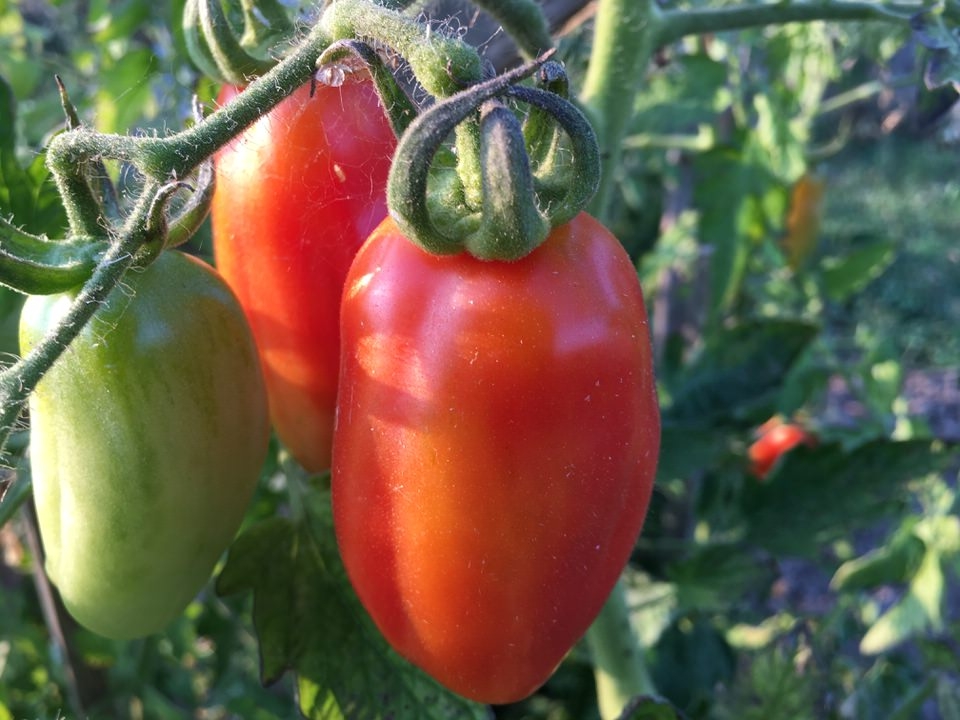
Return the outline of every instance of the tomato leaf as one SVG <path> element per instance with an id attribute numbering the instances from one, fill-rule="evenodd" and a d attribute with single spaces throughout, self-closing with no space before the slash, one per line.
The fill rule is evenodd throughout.
<path id="1" fill-rule="evenodd" d="M 752 592 L 759 592 L 764 588 L 768 588 L 775 578 L 773 565 L 761 563 L 755 555 L 744 551 L 737 543 L 702 547 L 689 557 L 667 567 L 665 577 L 676 585 L 678 606 L 692 610 L 710 608 L 722 609 L 740 601 Z"/>
<path id="2" fill-rule="evenodd" d="M 839 444 L 821 445 L 816 448 L 798 447 L 786 455 L 767 483 L 746 487 L 743 505 L 748 518 L 747 540 L 777 554 L 808 556 L 820 551 L 826 543 L 848 535 L 853 529 L 870 524 L 904 500 L 902 489 L 905 482 L 944 468 L 951 453 L 937 451 L 930 441 L 918 440 L 899 442 L 876 440 L 847 453 Z"/>
<path id="3" fill-rule="evenodd" d="M 258 523 L 237 538 L 217 582 L 217 592 L 223 595 L 252 590 L 254 594 L 254 623 L 260 642 L 262 682 L 275 682 L 288 668 L 296 671 L 300 708 L 306 717 L 316 720 L 405 720 L 487 719 L 487 708 L 451 694 L 393 652 L 369 619 L 350 587 L 336 550 L 328 492 L 309 492 L 305 515 L 300 521 L 277 517 Z"/>
<path id="4" fill-rule="evenodd" d="M 924 79 L 928 89 L 951 83 L 956 87 L 960 81 L 960 32 L 955 28 L 948 27 L 941 13 L 928 10 L 915 14 L 909 21 L 915 40 L 929 50 Z"/>
<path id="5" fill-rule="evenodd" d="M 758 405 L 771 399 L 781 386 L 783 378 L 817 334 L 816 326 L 802 321 L 772 320 L 745 323 L 733 328 L 720 330 L 709 339 L 704 350 L 680 376 L 673 392 L 673 402 L 664 412 L 664 419 L 679 424 L 708 425 L 759 412 Z"/>
<path id="6" fill-rule="evenodd" d="M 754 148 L 719 147 L 694 157 L 694 167 L 697 179 L 694 192 L 694 205 L 700 211 L 698 234 L 701 244 L 709 248 L 711 269 L 710 276 L 710 308 L 713 322 L 717 322 L 723 312 L 730 309 L 739 294 L 746 272 L 751 246 L 762 239 L 767 232 L 769 222 L 761 199 L 778 182 L 765 163 L 751 156 L 756 153 Z"/>
<path id="7" fill-rule="evenodd" d="M 896 247 L 893 242 L 886 240 L 876 240 L 863 245 L 841 258 L 825 258 L 823 262 L 822 278 L 824 290 L 830 299 L 841 302 L 863 289 L 874 279 L 881 275 L 886 268 L 894 261 Z"/>
<path id="8" fill-rule="evenodd" d="M 942 611 L 945 588 L 945 582 L 940 553 L 928 550 L 905 595 L 873 624 L 861 640 L 860 651 L 866 655 L 875 655 L 888 650 L 920 633 L 941 630 L 943 625 Z"/>
<path id="9" fill-rule="evenodd" d="M 641 696 L 631 700 L 624 709 L 618 720 L 683 720 L 685 716 L 667 700 L 645 696 Z"/>
<path id="10" fill-rule="evenodd" d="M 874 588 L 881 585 L 903 583 L 914 575 L 926 552 L 926 544 L 911 531 L 900 533 L 889 542 L 858 557 L 845 562 L 837 569 L 830 583 L 831 588 L 843 592 Z"/>
<path id="11" fill-rule="evenodd" d="M 66 223 L 65 212 L 54 184 L 49 181 L 49 174 L 42 156 L 37 156 L 33 162 L 25 168 L 20 165 L 16 156 L 16 101 L 12 88 L 4 77 L 0 76 L 0 215 L 6 218 L 15 217 L 17 224 L 34 233 L 55 235 L 61 232 Z M 17 337 L 20 309 L 23 302 L 23 296 L 5 287 L 0 287 L 0 353 L 17 353 L 19 344 Z"/>

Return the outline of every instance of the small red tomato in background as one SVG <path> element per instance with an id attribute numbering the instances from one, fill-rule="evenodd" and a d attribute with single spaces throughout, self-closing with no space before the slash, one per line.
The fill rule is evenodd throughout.
<path id="1" fill-rule="evenodd" d="M 627 561 L 643 523 L 654 482 L 660 427 L 647 318 L 635 268 L 614 236 L 586 214 L 557 229 L 531 254 L 515 262 L 485 262 L 464 254 L 437 257 L 412 245 L 389 219 L 376 230 L 358 254 L 346 282 L 342 310 L 343 348 L 332 482 L 335 527 L 343 561 L 359 597 L 388 641 L 399 653 L 457 693 L 480 702 L 508 703 L 530 695 L 545 681 L 598 614 Z"/>
<path id="2" fill-rule="evenodd" d="M 216 154 L 216 188 L 211 212 L 216 266 L 241 301 L 259 348 L 267 386 L 272 421 L 281 440 L 299 462 L 311 472 L 329 468 L 339 360 L 339 309 L 343 282 L 354 255 L 374 227 L 386 217 L 385 184 L 396 140 L 371 82 L 348 78 L 341 87 L 318 85 L 313 96 L 307 83 Z M 218 98 L 223 105 L 235 97 L 238 90 L 227 85 Z"/>
<path id="3" fill-rule="evenodd" d="M 811 446 L 816 443 L 815 436 L 797 423 L 785 421 L 781 416 L 775 416 L 758 428 L 755 434 L 757 439 L 751 444 L 748 450 L 748 456 L 750 464 L 749 471 L 755 477 L 762 480 L 767 477 L 780 457 L 788 451 L 801 444 Z"/>

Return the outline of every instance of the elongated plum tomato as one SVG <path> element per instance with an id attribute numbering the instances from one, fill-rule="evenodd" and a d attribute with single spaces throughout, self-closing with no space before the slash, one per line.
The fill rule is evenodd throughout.
<path id="1" fill-rule="evenodd" d="M 211 212 L 216 266 L 238 296 L 250 322 L 263 362 L 273 423 L 281 440 L 300 463 L 313 472 L 329 468 L 339 357 L 339 305 L 344 280 L 352 258 L 373 228 L 386 216 L 385 184 L 396 141 L 371 82 L 348 78 L 341 87 L 317 85 L 313 98 L 306 84 L 253 125 L 215 156 L 217 183 Z M 220 104 L 228 103 L 239 91 L 229 85 L 221 91 Z"/>
<path id="2" fill-rule="evenodd" d="M 255 346 L 241 308 L 225 283 L 204 263 L 176 251 L 167 251 L 144 270 L 131 270 L 38 385 L 30 400 L 30 447 L 35 500 L 48 571 L 70 613 L 85 627 L 112 638 L 132 638 L 162 629 L 182 611 L 201 588 L 238 529 L 255 488 L 267 450 L 269 427 L 266 396 Z M 29 351 L 67 312 L 76 293 L 29 297 L 21 314 L 20 339 L 23 352 Z"/>
<path id="3" fill-rule="evenodd" d="M 335 528 L 345 566 L 363 604 L 394 649 L 457 693 L 482 702 L 505 703 L 526 697 L 545 681 L 596 616 L 624 566 L 642 526 L 652 488 L 659 443 L 659 422 L 646 313 L 636 272 L 616 239 L 594 219 L 583 214 L 556 230 L 530 255 L 514 263 L 481 262 L 467 255 L 432 257 L 410 243 L 389 219 L 379 226 L 358 254 L 346 282 L 341 318 L 343 346 L 332 483 Z"/>

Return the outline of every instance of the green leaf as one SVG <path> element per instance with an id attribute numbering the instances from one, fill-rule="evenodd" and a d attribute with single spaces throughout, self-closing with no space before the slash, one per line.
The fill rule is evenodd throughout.
<path id="1" fill-rule="evenodd" d="M 784 320 L 765 320 L 745 323 L 729 329 L 721 329 L 710 337 L 704 350 L 681 376 L 673 393 L 673 403 L 664 410 L 664 420 L 682 424 L 706 425 L 748 414 L 761 402 L 769 401 L 780 387 L 784 377 L 817 334 L 817 327 L 807 322 Z"/>
<path id="2" fill-rule="evenodd" d="M 681 608 L 704 610 L 713 608 L 723 610 L 740 601 L 752 591 L 768 587 L 775 578 L 773 567 L 759 562 L 739 544 L 705 546 L 690 557 L 667 567 L 666 578 L 675 584 L 678 603 Z"/>
<path id="3" fill-rule="evenodd" d="M 960 85 L 960 30 L 947 26 L 942 14 L 928 9 L 914 15 L 909 21 L 915 40 L 929 50 L 924 79 L 928 89 L 948 84 Z"/>
<path id="4" fill-rule="evenodd" d="M 15 148 L 15 125 L 16 109 L 14 93 L 11 86 L 4 77 L 0 75 L 0 154 L 13 153 Z"/>
<path id="5" fill-rule="evenodd" d="M 716 321 L 721 313 L 731 307 L 739 294 L 746 272 L 747 261 L 752 245 L 764 237 L 767 226 L 762 200 L 770 188 L 778 182 L 763 162 L 752 159 L 747 149 L 721 147 L 696 156 L 694 160 L 694 168 L 697 179 L 694 194 L 694 206 L 700 211 L 698 233 L 701 244 L 709 248 L 711 265 L 710 286 L 712 320 Z"/>
<path id="6" fill-rule="evenodd" d="M 899 442 L 875 440 L 847 453 L 839 444 L 822 445 L 816 448 L 798 447 L 784 457 L 780 466 L 767 483 L 746 486 L 744 497 L 744 510 L 748 519 L 747 540 L 776 554 L 808 556 L 816 554 L 827 544 L 877 520 L 904 501 L 903 486 L 906 482 L 944 468 L 951 458 L 949 453 L 939 451 L 930 441 L 918 440 Z"/>
<path id="7" fill-rule="evenodd" d="M 861 640 L 860 651 L 867 656 L 885 652 L 921 633 L 939 630 L 943 626 L 942 609 L 945 581 L 939 553 L 928 550 L 904 597 L 875 622 Z"/>
<path id="8" fill-rule="evenodd" d="M 675 704 L 686 710 L 706 706 L 715 696 L 717 686 L 726 684 L 732 679 L 735 669 L 735 656 L 724 637 L 710 621 L 700 616 L 680 617 L 663 633 L 653 650 L 655 662 L 651 670 L 656 688 Z"/>
<path id="9" fill-rule="evenodd" d="M 842 592 L 848 592 L 872 588 L 886 584 L 897 584 L 905 582 L 911 578 L 919 566 L 926 552 L 926 544 L 912 532 L 912 531 L 898 533 L 887 545 L 875 549 L 859 557 L 844 563 L 837 569 L 830 583 L 832 589 Z"/>
<path id="10" fill-rule="evenodd" d="M 488 718 L 488 709 L 452 694 L 394 653 L 376 629 L 350 587 L 336 550 L 328 491 L 310 490 L 305 500 L 307 514 L 299 521 L 277 517 L 255 524 L 235 541 L 216 586 L 220 595 L 252 590 L 254 594 L 254 622 L 260 643 L 262 677 L 266 684 L 277 680 L 287 668 L 296 671 L 301 711 L 311 720 L 435 720 Z"/>
<path id="11" fill-rule="evenodd" d="M 637 95 L 633 131 L 668 135 L 680 132 L 692 132 L 699 124 L 714 124 L 717 115 L 723 108 L 727 95 L 728 67 L 725 63 L 712 59 L 705 54 L 685 55 L 679 54 L 667 67 L 651 76 L 649 86 Z"/>
<path id="12" fill-rule="evenodd" d="M 667 700 L 645 696 L 632 699 L 627 705 L 618 720 L 684 720 L 684 715 Z"/>
<path id="13" fill-rule="evenodd" d="M 864 246 L 858 248 L 843 258 L 828 258 L 823 261 L 822 278 L 824 290 L 830 299 L 841 302 L 863 289 L 873 280 L 880 276 L 893 261 L 895 256 L 896 245 L 890 240 L 875 240 Z"/>
<path id="14" fill-rule="evenodd" d="M 662 428 L 656 480 L 658 484 L 678 478 L 688 478 L 696 471 L 711 467 L 726 449 L 724 435 L 715 429 L 673 425 L 665 423 Z"/>

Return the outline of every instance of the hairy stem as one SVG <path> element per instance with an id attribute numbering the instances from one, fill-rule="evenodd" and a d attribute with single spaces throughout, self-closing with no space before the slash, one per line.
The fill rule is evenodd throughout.
<path id="1" fill-rule="evenodd" d="M 154 197 L 160 188 L 156 183 L 148 183 L 129 222 L 121 234 L 119 240 L 110 246 L 91 277 L 79 292 L 70 309 L 61 322 L 26 356 L 0 373 L 0 455 L 25 403 L 42 377 L 80 332 L 121 279 L 128 268 L 133 264 L 137 250 L 149 239 L 146 235 L 147 224 L 145 219 L 153 204 Z"/>
<path id="2" fill-rule="evenodd" d="M 809 22 L 819 20 L 848 21 L 861 21 L 876 20 L 899 23 L 905 23 L 922 8 L 916 4 L 875 2 L 871 0 L 834 0 L 825 2 L 797 2 L 702 8 L 694 10 L 677 10 L 665 11 L 662 15 L 657 39 L 659 47 L 688 35 L 744 29 L 769 25 L 779 25 L 795 22 Z"/>

